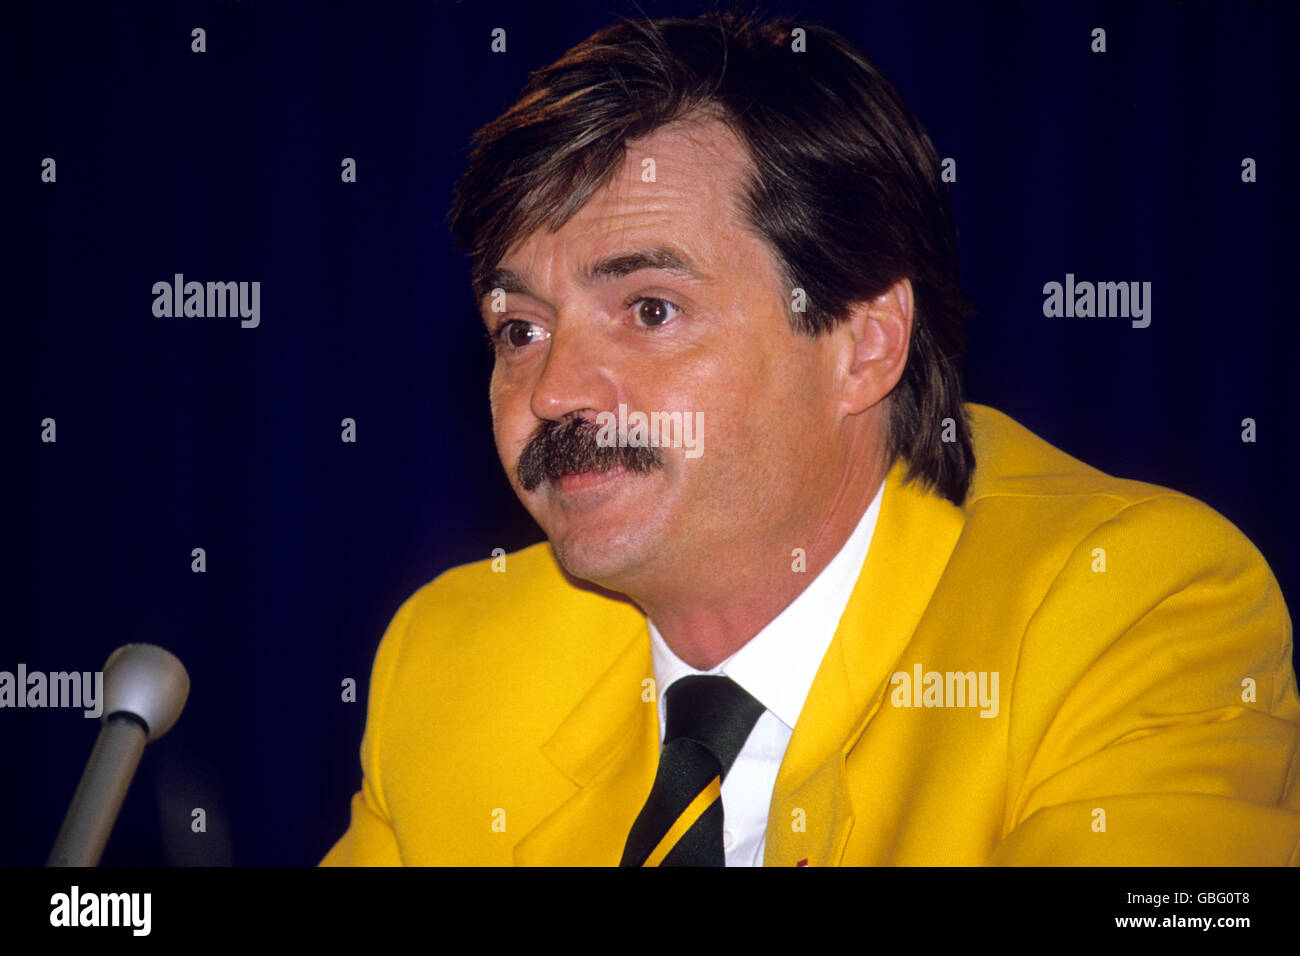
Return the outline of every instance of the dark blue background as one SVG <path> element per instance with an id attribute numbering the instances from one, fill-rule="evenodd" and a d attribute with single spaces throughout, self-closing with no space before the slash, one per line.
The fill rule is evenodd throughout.
<path id="1" fill-rule="evenodd" d="M 372 653 L 401 600 L 446 568 L 542 539 L 506 484 L 491 441 L 487 396 L 490 358 L 444 218 L 474 130 L 509 105 L 528 74 L 634 5 L 516 3 L 285 4 L 253 1 L 192 4 L 32 4 L 5 11 L 5 288 L 11 306 L 3 332 L 8 548 L 0 669 L 95 670 L 125 641 L 161 642 L 186 662 L 194 687 L 182 721 L 147 753 L 103 863 L 315 864 L 348 824 Z M 879 63 L 958 170 L 952 191 L 968 293 L 982 313 L 971 322 L 968 397 L 1005 411 L 1068 453 L 1111 473 L 1171 486 L 1210 503 L 1257 543 L 1293 605 L 1300 574 L 1294 542 L 1297 147 L 1296 5 L 844 3 L 765 6 L 842 31 Z M 0 864 L 43 863 L 98 727 L 70 710 L 0 710 Z M 1153 282 L 1152 326 L 1138 330 L 1124 320 L 1044 319 L 1042 286 L 1070 272 L 1081 280 Z M 151 286 L 180 272 L 197 281 L 260 280 L 262 322 L 153 318 Z M 640 2 L 647 14 L 699 13 L 701 4 Z M 190 808 L 207 809 L 208 833 L 190 833 Z M 341 158 L 357 159 L 358 183 L 340 183 Z M 57 419 L 58 444 L 40 443 L 39 422 Z M 357 419 L 358 443 L 340 442 L 341 418 Z M 1108 53 L 1090 53 L 1090 31 L 1107 29 Z M 56 158 L 58 183 L 40 183 L 40 161 Z M 1258 420 L 1258 443 L 1240 442 L 1242 418 Z M 507 54 L 490 53 L 490 31 L 507 29 Z M 190 572 L 191 548 L 207 549 L 207 573 Z M 190 52 L 192 27 L 207 29 L 207 53 Z M 1240 182 L 1244 156 L 1258 161 L 1258 183 Z M 347 676 L 361 688 L 357 704 L 339 700 Z"/>

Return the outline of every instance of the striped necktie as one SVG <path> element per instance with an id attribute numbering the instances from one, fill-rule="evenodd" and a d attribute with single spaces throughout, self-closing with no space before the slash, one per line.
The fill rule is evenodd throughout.
<path id="1" fill-rule="evenodd" d="M 649 796 L 629 834 L 620 866 L 725 866 L 721 784 L 765 707 L 736 683 L 726 676 L 698 675 L 681 678 L 666 689 L 666 728 L 656 776 Z"/>

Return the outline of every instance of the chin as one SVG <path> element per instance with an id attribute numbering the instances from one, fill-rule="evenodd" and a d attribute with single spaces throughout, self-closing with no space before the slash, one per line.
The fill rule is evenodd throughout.
<path id="1" fill-rule="evenodd" d="M 645 566 L 647 548 L 640 529 L 627 529 L 617 533 L 598 536 L 586 531 L 569 533 L 559 537 L 548 534 L 552 549 L 559 563 L 568 574 L 609 589 L 621 591 L 620 583 L 625 582 Z"/>

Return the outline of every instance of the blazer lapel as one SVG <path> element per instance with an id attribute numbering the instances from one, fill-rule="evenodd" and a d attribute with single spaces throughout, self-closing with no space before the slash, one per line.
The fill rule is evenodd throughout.
<path id="1" fill-rule="evenodd" d="M 913 634 L 944 571 L 964 523 L 964 512 L 943 498 L 902 482 L 907 465 L 899 460 L 888 474 L 876 526 L 864 567 L 799 716 L 777 778 L 768 820 L 764 865 L 839 865 L 855 820 L 853 796 L 845 777 L 845 760 L 884 699 L 888 681 Z"/>
<path id="2" fill-rule="evenodd" d="M 520 840 L 513 850 L 516 866 L 616 866 L 620 861 L 627 835 L 652 787 L 658 763 L 659 740 L 658 711 L 654 700 L 643 700 L 646 678 L 654 679 L 648 628 L 643 617 L 614 662 L 541 748 L 544 755 L 578 788 L 573 795 Z"/>

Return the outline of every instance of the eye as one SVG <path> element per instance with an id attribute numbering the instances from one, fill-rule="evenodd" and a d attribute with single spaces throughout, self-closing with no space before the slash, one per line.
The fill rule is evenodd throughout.
<path id="1" fill-rule="evenodd" d="M 535 324 L 517 320 L 507 320 L 488 335 L 494 349 L 518 350 L 534 342 L 542 340 L 546 335 L 545 330 Z"/>
<path id="2" fill-rule="evenodd" d="M 677 305 L 664 299 L 655 297 L 641 297 L 628 302 L 633 308 L 633 315 L 644 325 L 650 327 L 656 327 L 665 324 L 672 316 L 672 310 L 679 314 L 682 310 Z M 642 304 L 648 304 L 647 308 L 641 308 Z"/>

